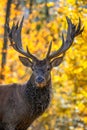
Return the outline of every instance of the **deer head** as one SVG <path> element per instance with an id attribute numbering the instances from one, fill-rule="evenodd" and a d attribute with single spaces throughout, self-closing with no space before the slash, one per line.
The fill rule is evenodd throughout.
<path id="1" fill-rule="evenodd" d="M 11 29 L 10 28 L 8 25 L 7 29 L 9 36 L 9 37 L 11 44 L 12 47 L 18 52 L 24 55 L 26 57 L 19 56 L 20 61 L 24 64 L 22 65 L 28 66 L 26 67 L 31 67 L 34 76 L 35 82 L 39 88 L 41 85 L 41 87 L 45 86 L 50 79 L 50 72 L 52 68 L 58 66 L 63 60 L 64 55 L 67 50 L 69 49 L 72 44 L 75 37 L 82 33 L 83 29 L 83 27 L 81 30 L 81 21 L 79 17 L 79 21 L 78 26 L 75 26 L 67 16 L 66 19 L 68 24 L 68 28 L 67 33 L 66 40 L 64 40 L 64 37 L 62 33 L 62 43 L 61 47 L 57 50 L 50 54 L 52 45 L 52 42 L 50 42 L 50 45 L 48 51 L 46 55 L 46 58 L 42 60 L 37 59 L 33 54 L 31 54 L 28 48 L 29 47 L 26 47 L 26 51 L 23 50 L 21 38 L 21 32 L 23 24 L 24 17 L 23 17 L 20 23 L 21 24 L 17 23 L 16 26 L 13 22 L 13 25 Z M 62 56 L 59 55 L 63 54 L 62 55 Z"/>

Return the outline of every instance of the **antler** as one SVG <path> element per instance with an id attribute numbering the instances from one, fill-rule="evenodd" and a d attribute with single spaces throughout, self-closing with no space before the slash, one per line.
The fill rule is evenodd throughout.
<path id="1" fill-rule="evenodd" d="M 68 25 L 68 29 L 66 38 L 66 42 L 64 39 L 64 35 L 62 33 L 62 44 L 60 48 L 56 51 L 51 54 L 50 53 L 51 48 L 52 44 L 52 42 L 50 45 L 48 50 L 48 54 L 47 55 L 48 59 L 51 59 L 55 57 L 60 55 L 61 54 L 65 53 L 70 47 L 72 44 L 75 37 L 82 33 L 82 32 L 84 28 L 81 29 L 81 21 L 79 17 L 79 22 L 77 28 L 76 25 L 75 26 L 67 16 L 66 18 Z"/>
<path id="2" fill-rule="evenodd" d="M 46 53 L 46 58 L 48 58 L 50 54 L 52 45 L 52 41 L 51 41 L 49 46 L 47 54 Z"/>
<path id="3" fill-rule="evenodd" d="M 23 25 L 24 17 L 23 17 L 19 25 L 19 22 L 17 22 L 16 26 L 13 22 L 13 25 L 11 29 L 9 28 L 11 27 L 7 26 L 7 30 L 11 44 L 12 47 L 18 52 L 29 58 L 33 59 L 31 60 L 36 60 L 37 58 L 29 52 L 28 47 L 26 47 L 27 49 L 27 51 L 24 51 L 22 47 L 21 34 L 22 27 Z"/>

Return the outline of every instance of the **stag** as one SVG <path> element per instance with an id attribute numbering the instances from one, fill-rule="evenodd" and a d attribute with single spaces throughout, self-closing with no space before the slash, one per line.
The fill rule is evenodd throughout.
<path id="1" fill-rule="evenodd" d="M 36 118 L 37 118 L 45 111 L 49 104 L 51 95 L 51 86 L 52 88 L 51 81 L 51 73 L 52 68 L 58 66 L 63 60 L 64 55 L 67 50 L 69 49 L 72 44 L 75 37 L 82 33 L 83 29 L 81 27 L 81 21 L 79 18 L 79 22 L 77 26 L 74 25 L 71 20 L 67 17 L 66 17 L 68 25 L 66 40 L 64 40 L 64 37 L 62 33 L 62 44 L 60 48 L 54 52 L 50 54 L 51 50 L 52 42 L 50 42 L 50 45 L 47 53 L 45 58 L 43 60 L 39 60 L 37 57 L 30 53 L 30 52 L 27 46 L 26 48 L 26 52 L 25 50 L 23 50 L 21 38 L 21 32 L 24 18 L 22 18 L 21 22 L 13 25 L 11 29 L 10 29 L 9 25 L 7 28 L 8 34 L 10 41 L 11 45 L 15 50 L 23 55 L 24 55 L 24 57 L 20 56 L 19 57 L 20 60 L 24 66 L 29 67 L 32 69 L 32 74 L 30 78 L 26 83 L 22 84 L 17 84 L 15 83 L 7 85 L 1 85 L 0 88 L 0 130 L 26 130 Z"/>

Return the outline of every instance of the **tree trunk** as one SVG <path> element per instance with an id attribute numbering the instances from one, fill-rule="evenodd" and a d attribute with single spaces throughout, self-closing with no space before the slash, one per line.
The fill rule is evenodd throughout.
<path id="1" fill-rule="evenodd" d="M 30 0 L 29 7 L 30 7 L 29 9 L 30 15 L 32 12 L 33 0 Z"/>
<path id="2" fill-rule="evenodd" d="M 6 28 L 7 22 L 9 25 L 10 12 L 12 0 L 8 0 L 7 3 L 6 15 L 5 19 L 4 30 L 4 41 L 2 51 L 2 55 L 1 68 L 1 73 L 0 78 L 3 79 L 4 79 L 5 76 L 3 72 L 4 71 L 4 67 L 6 64 L 7 48 L 7 32 Z"/>
<path id="3" fill-rule="evenodd" d="M 49 10 L 47 4 L 47 2 L 49 1 L 45 0 L 45 10 L 46 20 L 49 21 Z"/>

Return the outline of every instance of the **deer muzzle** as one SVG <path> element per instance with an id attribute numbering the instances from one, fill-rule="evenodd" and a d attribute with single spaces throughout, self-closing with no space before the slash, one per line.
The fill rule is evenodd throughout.
<path id="1" fill-rule="evenodd" d="M 44 87 L 46 85 L 46 81 L 44 77 L 40 76 L 39 75 L 36 79 L 36 81 L 35 81 L 37 86 L 40 87 Z"/>

